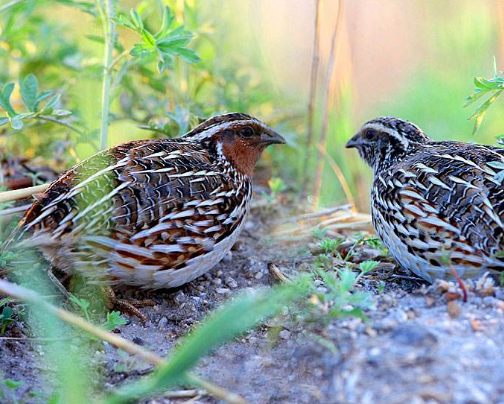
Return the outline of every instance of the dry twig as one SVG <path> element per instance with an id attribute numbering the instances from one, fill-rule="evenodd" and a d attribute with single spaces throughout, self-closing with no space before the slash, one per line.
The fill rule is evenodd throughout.
<path id="1" fill-rule="evenodd" d="M 331 83 L 334 74 L 337 46 L 337 40 L 339 37 L 339 29 L 341 26 L 343 16 L 344 0 L 339 0 L 338 5 L 338 11 L 332 37 L 330 54 L 328 63 L 326 76 L 327 78 L 325 99 L 321 131 L 319 142 L 320 147 L 325 150 L 326 146 L 328 122 L 329 115 Z M 315 203 L 318 203 L 322 184 L 323 164 L 323 155 L 319 148 L 317 168 L 314 181 L 314 190 L 313 194 Z"/>
<path id="2" fill-rule="evenodd" d="M 308 192 L 309 175 L 309 171 L 312 154 L 313 132 L 314 109 L 316 100 L 317 83 L 320 57 L 319 52 L 320 30 L 320 20 L 319 16 L 320 6 L 320 0 L 315 0 L 315 19 L 313 45 L 313 53 L 311 69 L 310 88 L 308 110 L 307 135 L 306 140 L 306 153 L 303 170 L 304 179 L 303 180 L 302 194 L 304 198 Z"/>
<path id="3" fill-rule="evenodd" d="M 0 195 L 0 203 L 12 201 L 27 198 L 39 193 L 42 193 L 46 191 L 50 184 L 45 184 L 36 186 L 16 190 L 1 192 Z"/>

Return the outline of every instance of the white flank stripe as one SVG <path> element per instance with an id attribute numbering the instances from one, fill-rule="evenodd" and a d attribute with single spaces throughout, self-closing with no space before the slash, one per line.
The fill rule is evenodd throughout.
<path id="1" fill-rule="evenodd" d="M 419 222 L 424 222 L 422 223 L 430 224 L 436 226 L 443 227 L 447 230 L 452 231 L 456 233 L 460 233 L 459 229 L 440 219 L 436 217 L 432 216 L 428 216 L 428 217 L 420 219 L 419 218 Z"/>
<path id="2" fill-rule="evenodd" d="M 216 198 L 218 199 L 214 199 L 206 200 L 202 202 L 197 205 L 198 208 L 206 206 L 211 206 L 225 202 L 223 198 Z"/>
<path id="3" fill-rule="evenodd" d="M 428 179 L 429 181 L 435 185 L 437 185 L 447 190 L 448 190 L 452 189 L 446 184 L 437 178 L 438 177 L 433 176 L 429 176 Z"/>
<path id="4" fill-rule="evenodd" d="M 56 210 L 57 208 L 57 206 L 52 206 L 52 207 L 44 212 L 39 216 L 38 215 L 37 219 L 32 222 L 28 224 L 26 228 L 29 229 L 35 225 L 36 224 L 40 222 L 46 217 Z"/>
<path id="5" fill-rule="evenodd" d="M 99 244 L 121 251 L 127 252 L 147 258 L 154 258 L 153 254 L 147 248 L 141 247 L 134 245 L 122 243 L 111 239 L 107 237 L 99 236 L 84 236 L 82 240 L 93 242 Z"/>
<path id="6" fill-rule="evenodd" d="M 218 225 L 211 227 L 205 230 L 204 231 L 205 234 L 210 233 L 216 232 L 222 229 L 222 227 L 221 225 Z"/>
<path id="7" fill-rule="evenodd" d="M 401 195 L 412 197 L 412 198 L 420 200 L 426 200 L 420 194 L 414 191 L 410 190 L 402 190 L 398 192 Z"/>
<path id="8" fill-rule="evenodd" d="M 426 217 L 427 215 L 425 212 L 418 207 L 412 204 L 406 204 L 404 207 L 404 209 L 408 210 L 416 214 L 421 217 Z"/>
<path id="9" fill-rule="evenodd" d="M 427 173 L 439 174 L 437 173 L 440 173 L 436 170 L 430 167 L 429 167 L 422 163 L 417 163 L 416 162 L 415 167 Z"/>
<path id="10" fill-rule="evenodd" d="M 187 210 L 174 214 L 171 215 L 171 219 L 179 219 L 181 218 L 193 216 L 195 214 L 195 210 L 194 209 L 190 209 L 188 210 Z"/>
<path id="11" fill-rule="evenodd" d="M 173 174 L 168 177 L 172 178 L 176 178 L 192 176 L 194 173 L 193 171 L 189 171 L 181 174 Z"/>
<path id="12" fill-rule="evenodd" d="M 127 187 L 132 183 L 130 182 L 126 182 L 115 188 L 108 194 L 101 198 L 101 199 L 90 205 L 83 211 L 78 214 L 74 219 L 75 222 L 84 216 L 96 207 L 102 204 L 106 201 L 110 199 L 118 193 L 118 192 Z"/>
<path id="13" fill-rule="evenodd" d="M 185 252 L 186 250 L 180 245 L 155 245 L 150 247 L 150 250 L 157 252 L 166 253 L 166 254 L 170 253 L 179 252 Z"/>
<path id="14" fill-rule="evenodd" d="M 493 210 L 487 206 L 484 206 L 483 209 L 500 227 L 503 227 L 503 224 L 499 217 L 497 216 Z"/>
<path id="15" fill-rule="evenodd" d="M 149 229 L 144 230 L 138 233 L 131 238 L 132 241 L 142 238 L 147 237 L 158 232 L 160 232 L 171 229 L 173 227 L 171 223 L 161 223 Z"/>
<path id="16" fill-rule="evenodd" d="M 75 187 L 72 188 L 71 193 L 72 191 L 80 189 L 97 178 L 106 173 L 112 171 L 117 168 L 127 165 L 127 159 L 123 159 L 119 161 L 119 162 L 112 166 L 107 167 L 97 172 L 83 181 L 78 183 Z"/>
<path id="17" fill-rule="evenodd" d="M 475 189 L 479 189 L 479 188 L 468 182 L 460 178 L 450 175 L 448 178 L 452 181 L 456 183 L 461 184 L 469 188 Z"/>

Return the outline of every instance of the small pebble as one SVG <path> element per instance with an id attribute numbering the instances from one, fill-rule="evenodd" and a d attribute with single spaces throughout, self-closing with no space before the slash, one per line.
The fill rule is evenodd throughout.
<path id="1" fill-rule="evenodd" d="M 158 325 L 161 328 L 167 327 L 166 326 L 168 322 L 168 319 L 165 317 L 163 317 L 159 320 Z"/>
<path id="2" fill-rule="evenodd" d="M 232 291 L 228 288 L 217 288 L 216 291 L 216 293 L 221 294 L 230 294 L 231 292 Z"/>
<path id="3" fill-rule="evenodd" d="M 282 330 L 279 334 L 279 337 L 285 340 L 291 339 L 290 338 L 291 334 L 290 331 L 286 330 Z"/>

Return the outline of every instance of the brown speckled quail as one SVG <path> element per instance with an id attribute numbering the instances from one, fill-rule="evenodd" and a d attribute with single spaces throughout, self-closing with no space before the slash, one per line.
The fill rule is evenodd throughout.
<path id="1" fill-rule="evenodd" d="M 34 246 L 40 249 L 54 266 L 68 273 L 78 272 L 93 281 L 111 284 L 127 284 L 151 289 L 176 287 L 194 279 L 215 266 L 232 247 L 241 231 L 249 210 L 252 193 L 252 178 L 254 167 L 261 154 L 268 145 L 285 143 L 283 138 L 257 119 L 241 113 L 232 113 L 214 117 L 204 122 L 181 138 L 134 141 L 110 148 L 95 155 L 72 168 L 51 184 L 49 188 L 32 206 L 21 221 L 12 241 L 21 240 L 24 246 Z"/>
<path id="2" fill-rule="evenodd" d="M 429 282 L 436 278 L 450 278 L 454 269 L 460 277 L 478 276 L 487 271 L 504 271 L 504 259 L 499 253 L 504 250 L 504 186 L 495 167 L 497 163 L 504 164 L 504 149 L 493 147 L 453 141 L 433 141 L 414 124 L 392 117 L 382 117 L 367 122 L 347 144 L 346 148 L 357 148 L 361 157 L 373 170 L 374 178 L 371 193 L 371 209 L 373 224 L 378 235 L 398 263 Z"/>

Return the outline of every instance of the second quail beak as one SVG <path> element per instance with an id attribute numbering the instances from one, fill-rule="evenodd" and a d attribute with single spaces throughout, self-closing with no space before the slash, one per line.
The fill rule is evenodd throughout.
<path id="1" fill-rule="evenodd" d="M 360 146 L 361 146 L 361 142 L 362 136 L 361 138 L 360 134 L 356 134 L 346 143 L 345 147 L 348 148 L 356 148 Z"/>
<path id="2" fill-rule="evenodd" d="M 279 134 L 272 130 L 269 130 L 261 133 L 260 138 L 261 142 L 269 145 L 272 144 L 286 144 L 286 140 Z"/>

